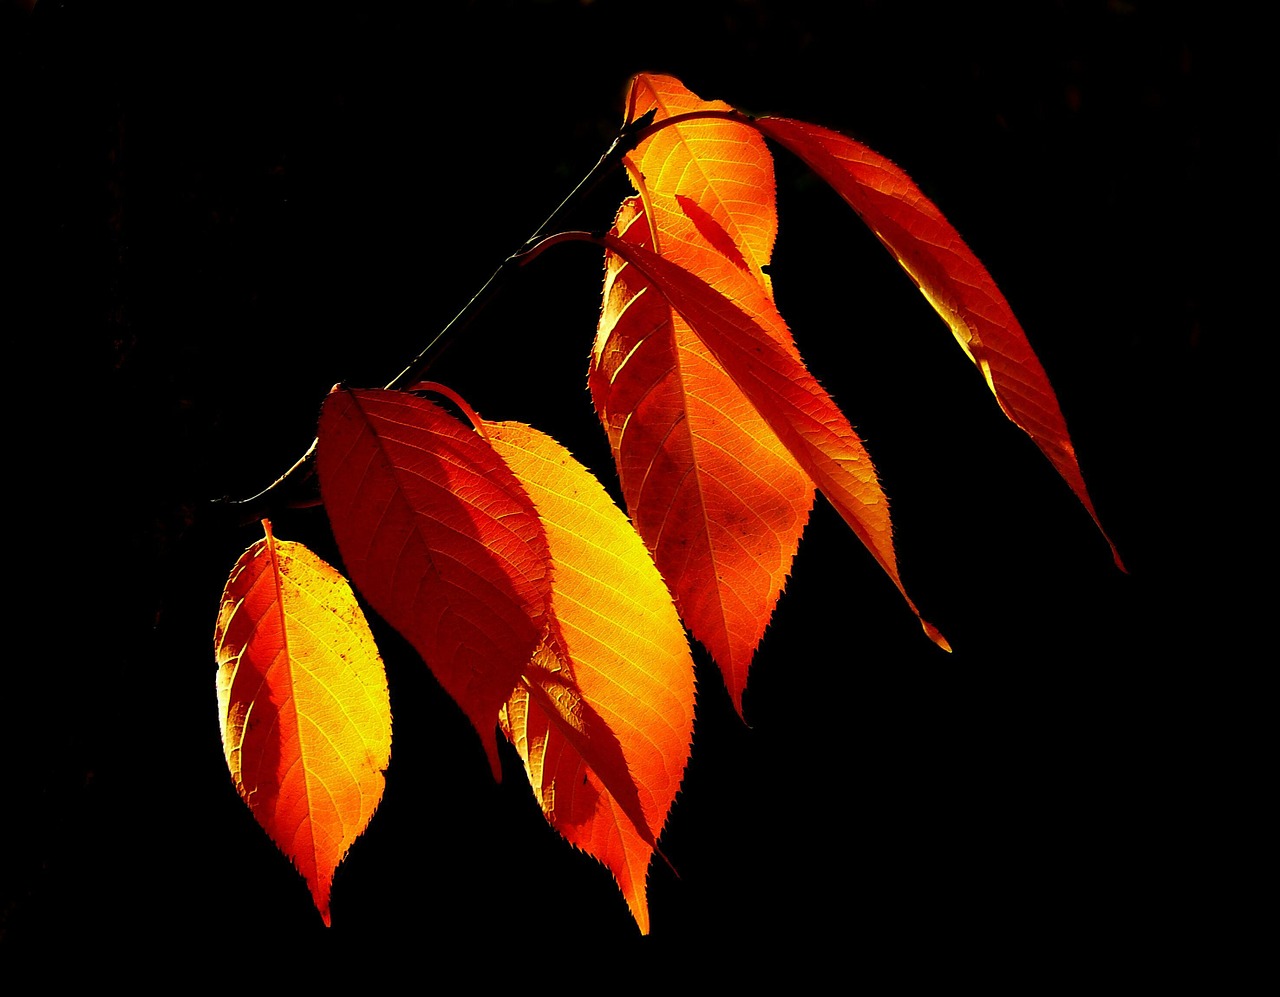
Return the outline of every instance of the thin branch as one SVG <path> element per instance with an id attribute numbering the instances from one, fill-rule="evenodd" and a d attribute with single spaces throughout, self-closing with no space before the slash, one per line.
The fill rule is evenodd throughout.
<path id="1" fill-rule="evenodd" d="M 530 261 L 529 249 L 541 250 L 545 233 L 574 202 L 591 194 L 599 184 L 621 161 L 623 156 L 651 133 L 649 129 L 656 112 L 651 111 L 622 128 L 609 147 L 597 162 L 515 253 L 508 256 L 467 303 L 385 387 L 394 391 L 419 380 L 450 338 L 473 321 L 498 291 L 506 274 Z M 267 504 L 299 474 L 307 475 L 319 441 L 314 438 L 306 452 L 287 470 L 268 486 L 252 496 L 239 500 L 222 499 L 218 501 L 231 506 L 245 507 L 246 522 L 260 518 L 259 507 Z"/>
<path id="2" fill-rule="evenodd" d="M 584 232 L 564 232 L 548 236 L 547 232 L 571 205 L 593 193 L 602 180 L 616 168 L 626 154 L 663 129 L 696 120 L 716 119 L 735 121 L 749 125 L 754 123 L 753 117 L 736 110 L 701 110 L 673 116 L 655 123 L 656 109 L 652 109 L 623 127 L 597 162 L 515 253 L 507 257 L 466 304 L 385 387 L 391 390 L 399 390 L 421 379 L 433 361 L 456 333 L 471 323 L 496 294 L 507 274 L 530 263 L 546 249 L 565 241 L 599 241 L 599 234 Z M 306 452 L 287 470 L 260 492 L 241 500 L 221 499 L 220 503 L 244 509 L 245 522 L 256 521 L 287 485 L 308 479 L 319 439 L 313 439 Z M 296 506 L 316 505 L 314 495 L 289 504 Z"/>

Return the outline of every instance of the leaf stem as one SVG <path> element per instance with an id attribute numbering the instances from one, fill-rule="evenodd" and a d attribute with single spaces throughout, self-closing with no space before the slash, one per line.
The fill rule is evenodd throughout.
<path id="1" fill-rule="evenodd" d="M 704 109 L 672 116 L 655 123 L 651 121 L 641 126 L 636 133 L 631 148 L 637 146 L 665 128 L 698 120 L 728 120 L 754 127 L 755 117 L 735 109 L 723 110 Z M 653 111 L 637 120 L 635 124 L 639 125 L 647 116 L 651 119 Z"/>
<path id="2" fill-rule="evenodd" d="M 463 327 L 475 318 L 492 297 L 504 276 L 516 265 L 522 266 L 527 262 L 526 251 L 540 241 L 557 220 L 575 201 L 592 193 L 603 179 L 620 163 L 623 156 L 637 145 L 654 116 L 652 112 L 624 126 L 597 162 L 523 244 L 503 261 L 468 303 L 419 353 L 385 388 L 395 390 L 420 379 L 430 365 L 432 352 L 457 329 Z"/>

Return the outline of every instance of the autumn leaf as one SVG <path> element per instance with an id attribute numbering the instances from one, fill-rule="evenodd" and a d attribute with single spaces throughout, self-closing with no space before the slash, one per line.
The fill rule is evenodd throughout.
<path id="1" fill-rule="evenodd" d="M 686 321 L 819 488 L 891 578 L 931 639 L 948 651 L 950 646 L 934 626 L 922 618 L 899 578 L 887 502 L 878 482 L 873 465 L 847 419 L 801 362 L 753 319 L 754 308 L 741 309 L 735 299 L 749 301 L 758 292 L 745 277 L 734 296 L 723 296 L 689 272 L 642 247 L 610 234 L 603 239 L 606 247 L 639 271 Z"/>
<path id="2" fill-rule="evenodd" d="M 938 211 L 897 167 L 849 138 L 797 121 L 749 118 L 723 103 L 704 101 L 671 76 L 641 75 L 629 87 L 626 128 L 599 168 L 619 149 L 637 194 L 623 201 L 607 236 L 563 231 L 537 238 L 517 256 L 522 264 L 557 242 L 589 240 L 605 247 L 604 298 L 587 382 L 611 445 L 631 523 L 587 469 L 553 439 L 518 422 L 486 422 L 441 384 L 416 386 L 450 398 L 472 425 L 413 392 L 333 390 L 321 410 L 315 457 L 322 499 L 349 575 L 373 607 L 411 643 L 478 731 L 495 779 L 502 775 L 495 727 L 514 745 L 544 816 L 568 842 L 598 859 L 612 873 L 642 934 L 650 931 L 646 878 L 681 783 L 692 737 L 695 679 L 684 626 L 712 653 L 739 714 L 753 656 L 780 596 L 814 498 L 820 489 L 895 584 L 931 639 L 948 650 L 944 636 L 921 617 L 900 579 L 887 501 L 868 453 L 844 414 L 806 366 L 774 301 L 768 269 L 777 228 L 770 138 L 800 155 L 856 209 L 945 319 L 1009 417 L 1032 436 L 1095 517 L 1055 395 L 1020 326 L 989 275 Z M 276 540 L 265 520 L 266 538 L 246 551 L 226 584 L 215 634 L 224 752 L 238 790 L 264 828 L 299 868 L 327 925 L 333 873 L 377 806 L 391 746 L 386 677 L 353 593 L 337 572 L 299 545 Z M 413 380 L 430 346 L 391 383 Z"/>
<path id="3" fill-rule="evenodd" d="M 338 572 L 301 544 L 277 540 L 264 520 L 266 536 L 245 551 L 232 571 L 222 596 L 215 633 L 218 702 L 225 758 L 238 791 L 259 823 L 304 876 L 325 925 L 330 923 L 329 897 L 333 874 L 356 838 L 364 831 L 382 796 L 391 743 L 391 715 L 385 673 L 369 628 L 350 588 Z"/>
<path id="4" fill-rule="evenodd" d="M 614 253 L 606 259 L 606 293 L 588 380 L 600 419 L 608 432 L 628 510 L 676 598 L 682 618 L 719 664 L 734 704 L 740 712 L 749 665 L 784 584 L 813 500 L 813 485 L 775 433 L 686 322 L 644 278 Z M 614 229 L 622 239 L 643 244 L 649 231 L 638 201 L 627 202 Z"/>
<path id="5" fill-rule="evenodd" d="M 741 712 L 749 665 L 781 593 L 813 500 L 813 484 L 763 418 L 681 317 L 619 258 L 607 253 L 604 302 L 588 380 L 597 412 L 609 436 L 628 511 L 673 592 L 683 620 L 720 666 L 734 705 Z M 754 128 L 724 120 L 694 120 L 659 130 L 623 160 L 640 197 L 623 203 L 613 229 L 621 239 L 656 250 L 717 290 L 731 292 L 745 277 L 755 283 L 756 320 L 795 354 L 790 333 L 772 301 L 767 267 L 777 229 L 771 156 Z M 656 122 L 701 109 L 728 110 L 728 105 L 702 101 L 672 77 L 644 75 L 634 78 L 626 101 L 628 122 L 654 111 Z"/>
<path id="6" fill-rule="evenodd" d="M 322 496 L 348 573 L 370 604 L 414 646 L 438 680 L 468 716 L 483 742 L 495 779 L 502 775 L 496 740 L 497 715 L 544 635 L 550 586 L 547 541 L 534 508 L 510 470 L 477 433 L 428 400 L 404 392 L 336 390 L 327 397 L 320 417 L 317 463 Z"/>
<path id="7" fill-rule="evenodd" d="M 1056 395 L 1017 318 L 988 272 L 941 213 L 900 168 L 855 140 L 812 124 L 769 116 L 754 122 L 762 133 L 795 153 L 844 198 L 894 256 L 949 327 L 960 346 L 980 370 L 1005 415 L 1029 435 L 1076 494 L 1106 538 L 1118 568 L 1125 569 L 1118 552 L 1103 529 L 1086 488 Z"/>
<path id="8" fill-rule="evenodd" d="M 773 158 L 759 133 L 747 123 L 703 117 L 659 129 L 624 158 L 624 164 L 654 228 L 654 251 L 697 274 L 708 251 L 726 258 L 770 290 L 770 279 L 766 273 L 777 234 Z M 674 77 L 642 73 L 631 79 L 626 100 L 626 123 L 632 123 L 653 110 L 653 124 L 694 112 L 733 111 L 727 103 L 701 100 Z"/>
<path id="9" fill-rule="evenodd" d="M 683 775 L 692 733 L 694 692 L 693 667 L 685 634 L 668 592 L 641 540 L 596 479 L 554 440 L 524 425 L 503 422 L 483 424 L 488 440 L 526 489 L 543 524 L 555 569 L 552 588 L 553 625 L 547 639 L 530 661 L 503 713 L 503 729 L 520 754 L 535 793 L 549 822 L 571 843 L 596 857 L 613 873 L 642 933 L 650 927 L 644 888 L 647 868 Z"/>

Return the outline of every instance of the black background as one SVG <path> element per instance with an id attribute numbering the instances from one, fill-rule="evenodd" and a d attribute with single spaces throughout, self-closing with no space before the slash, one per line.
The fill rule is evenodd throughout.
<path id="1" fill-rule="evenodd" d="M 16 172 L 8 187 L 11 499 L 11 783 L 0 948 L 58 973 L 166 974 L 171 958 L 231 979 L 257 965 L 389 984 L 398 965 L 427 987 L 462 979 L 602 986 L 685 976 L 713 981 L 781 965 L 793 980 L 1058 979 L 1223 972 L 1254 936 L 1233 919 L 1249 805 L 1239 766 L 1253 752 L 1251 611 L 1224 554 L 1249 492 L 1231 457 L 1228 340 L 1254 318 L 1212 275 L 1216 259 L 1243 253 L 1221 231 L 1219 212 L 1267 209 L 1251 169 L 1275 161 L 1275 126 L 1234 127 L 1250 68 L 1228 89 L 1222 69 L 1259 25 L 1208 24 L 1197 4 L 1114 3 L 662 2 L 157 4 L 42 2 L 5 8 L 6 118 Z M 673 72 L 700 96 L 820 123 L 855 136 L 907 169 L 998 279 L 1057 388 L 1096 506 L 1132 573 L 1118 573 L 1092 522 L 1033 445 L 1007 421 L 940 321 L 850 210 L 785 154 L 777 155 L 781 228 L 773 271 L 778 300 L 810 365 L 865 438 L 893 503 L 901 575 L 918 605 L 952 640 L 954 655 L 936 652 L 889 583 L 830 509 L 819 502 L 751 677 L 744 727 L 700 647 L 695 745 L 662 845 L 680 877 L 658 862 L 649 877 L 652 936 L 641 939 L 609 875 L 547 828 L 509 752 L 503 785 L 492 784 L 476 737 L 396 635 L 375 622 L 389 673 L 396 736 L 384 803 L 334 880 L 332 930 L 323 929 L 300 880 L 239 803 L 220 755 L 211 642 L 219 591 L 239 553 L 261 534 L 214 510 L 211 498 L 253 494 L 304 451 L 330 384 L 384 384 L 531 233 L 612 140 L 627 78 L 639 70 Z M 584 385 L 602 272 L 596 250 L 568 245 L 521 273 L 432 369 L 487 418 L 525 420 L 561 439 L 617 493 Z M 275 532 L 339 560 L 319 509 L 275 512 Z M 627 188 L 617 176 L 566 223 L 599 229 Z"/>

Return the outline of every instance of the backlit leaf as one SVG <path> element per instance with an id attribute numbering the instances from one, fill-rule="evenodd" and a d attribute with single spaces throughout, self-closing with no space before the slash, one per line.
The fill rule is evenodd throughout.
<path id="1" fill-rule="evenodd" d="M 477 433 L 428 400 L 404 392 L 335 390 L 327 398 L 320 417 L 317 463 L 322 495 L 348 573 L 370 604 L 412 644 L 479 732 L 496 779 L 500 776 L 495 730 L 500 710 L 544 634 L 550 585 L 546 539 L 534 509 L 510 470 Z"/>
<path id="2" fill-rule="evenodd" d="M 218 703 L 225 757 L 238 791 L 260 824 L 303 875 L 326 926 L 330 923 L 329 897 L 334 871 L 367 825 L 382 796 L 391 743 L 391 716 L 385 673 L 368 625 L 347 582 L 330 566 L 301 544 L 277 540 L 265 520 L 266 536 L 249 548 L 236 564 L 223 592 L 215 634 Z"/>
<path id="3" fill-rule="evenodd" d="M 666 258 L 697 274 L 703 255 L 709 250 L 751 274 L 768 291 L 771 283 L 763 268 L 769 264 L 777 231 L 772 155 L 758 132 L 747 123 L 718 119 L 695 119 L 660 129 L 623 159 L 629 175 L 656 230 L 652 248 Z M 650 111 L 655 111 L 654 123 L 694 111 L 731 111 L 730 105 L 717 101 L 706 101 L 687 90 L 677 78 L 653 74 L 640 74 L 632 78 L 627 95 L 626 121 L 630 123 Z"/>
<path id="4" fill-rule="evenodd" d="M 755 125 L 801 158 L 848 202 L 898 261 L 953 332 L 958 343 L 980 370 L 1005 415 L 1033 439 L 1102 529 L 1088 492 L 1055 394 L 1013 311 L 989 274 L 940 211 L 896 165 L 854 140 L 811 124 L 780 118 L 760 118 Z M 1115 546 L 1107 537 L 1117 566 L 1124 568 Z"/>
<path id="5" fill-rule="evenodd" d="M 732 698 L 740 713 L 750 662 L 782 590 L 813 500 L 813 485 L 781 441 L 678 313 L 622 260 L 607 253 L 604 301 L 589 377 L 593 400 L 610 439 L 628 510 L 675 596 L 682 619 L 718 663 Z M 757 131 L 741 122 L 699 119 L 661 129 L 625 158 L 626 167 L 640 195 L 623 203 L 613 231 L 625 240 L 654 249 L 716 289 L 732 291 L 746 277 L 757 284 L 754 319 L 794 354 L 790 333 L 772 301 L 767 266 L 777 229 L 771 156 Z M 728 110 L 728 105 L 703 101 L 670 76 L 641 75 L 633 79 L 626 104 L 629 122 L 653 110 L 656 122 L 695 110 Z"/>
<path id="6" fill-rule="evenodd" d="M 695 276 L 646 249 L 611 234 L 605 238 L 605 246 L 637 269 L 678 311 L 727 372 L 884 569 L 918 617 L 919 613 L 901 583 L 893 547 L 888 506 L 869 457 L 847 419 L 801 362 L 753 319 L 752 299 L 763 293 L 745 275 L 733 295 L 717 293 Z M 949 651 L 949 645 L 933 625 L 920 618 L 927 635 Z M 738 301 L 748 302 L 746 310 Z"/>
<path id="7" fill-rule="evenodd" d="M 570 842 L 599 859 L 613 873 L 642 932 L 649 926 L 645 887 L 646 871 L 682 778 L 692 734 L 694 692 L 693 667 L 685 634 L 667 591 L 642 542 L 595 478 L 554 440 L 524 425 L 504 422 L 484 424 L 493 447 L 521 481 L 542 520 L 555 569 L 552 589 L 553 631 L 527 667 L 503 714 L 503 728 L 523 759 L 535 793 L 549 822 Z"/>
<path id="8" fill-rule="evenodd" d="M 813 499 L 813 484 L 768 424 L 684 320 L 638 271 L 612 253 L 606 259 L 606 290 L 588 381 L 599 415 L 609 435 L 628 510 L 676 598 L 681 617 L 717 661 L 736 707 L 741 711 L 749 665 L 784 583 Z M 625 203 L 615 230 L 623 240 L 643 244 L 650 232 L 638 202 Z"/>

